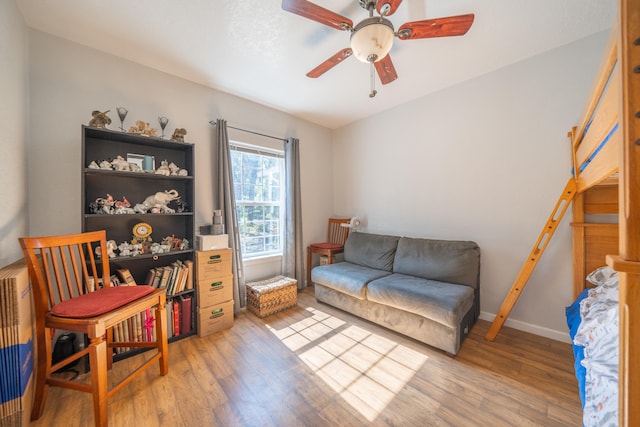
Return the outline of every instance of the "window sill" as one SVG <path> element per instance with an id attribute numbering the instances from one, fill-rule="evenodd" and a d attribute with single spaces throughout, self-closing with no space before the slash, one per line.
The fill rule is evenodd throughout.
<path id="1" fill-rule="evenodd" d="M 279 262 L 282 260 L 282 255 L 279 254 L 275 255 L 270 255 L 258 257 L 248 258 L 243 259 L 243 265 L 247 266 Z"/>

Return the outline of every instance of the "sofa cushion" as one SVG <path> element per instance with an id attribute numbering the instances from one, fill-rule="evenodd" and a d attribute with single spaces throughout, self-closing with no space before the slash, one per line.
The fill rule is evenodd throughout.
<path id="1" fill-rule="evenodd" d="M 386 305 L 422 316 L 453 328 L 457 327 L 460 322 L 472 306 L 474 298 L 474 292 L 473 287 L 419 278 L 417 277 L 394 273 L 388 276 L 372 281 L 367 286 L 367 299 L 373 302 Z"/>
<path id="2" fill-rule="evenodd" d="M 377 269 L 388 271 L 392 271 L 397 246 L 399 237 L 372 234 L 368 233 L 353 232 L 349 235 L 344 247 L 344 260 L 350 263 Z"/>
<path id="3" fill-rule="evenodd" d="M 393 265 L 393 272 L 444 282 L 460 284 L 477 287 L 479 282 L 480 250 L 476 242 L 466 241 L 452 241 L 402 237 L 399 241 Z"/>
<path id="4" fill-rule="evenodd" d="M 347 262 L 340 262 L 340 263 L 318 266 L 312 269 L 311 275 L 313 282 L 338 291 L 359 299 L 364 300 L 366 296 L 366 285 L 371 281 L 385 276 L 392 273 Z"/>

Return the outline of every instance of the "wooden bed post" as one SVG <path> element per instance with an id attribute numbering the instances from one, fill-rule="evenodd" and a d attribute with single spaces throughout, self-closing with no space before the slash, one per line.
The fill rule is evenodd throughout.
<path id="1" fill-rule="evenodd" d="M 619 69 L 621 76 L 621 96 L 620 117 L 622 136 L 620 170 L 619 256 L 607 256 L 607 263 L 619 273 L 620 299 L 620 340 L 619 389 L 619 426 L 640 426 L 640 406 L 638 402 L 640 395 L 640 0 L 619 0 L 619 36 L 618 47 Z"/>

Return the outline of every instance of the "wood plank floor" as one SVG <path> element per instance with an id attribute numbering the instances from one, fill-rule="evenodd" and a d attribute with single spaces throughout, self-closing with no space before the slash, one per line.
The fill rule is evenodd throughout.
<path id="1" fill-rule="evenodd" d="M 264 319 L 243 312 L 236 317 L 233 328 L 204 338 L 190 337 L 170 344 L 170 374 L 161 378 L 154 366 L 114 396 L 109 402 L 109 420 L 111 426 L 363 426 L 581 426 L 581 411 L 570 345 L 504 327 L 495 342 L 486 342 L 483 337 L 490 324 L 479 320 L 455 358 L 410 339 L 315 301 L 312 290 L 308 289 L 299 294 L 297 307 Z M 91 399 L 88 394 L 51 387 L 43 417 L 30 426 L 92 426 L 93 420 Z M 116 382 L 120 374 L 145 358 L 143 354 L 116 363 L 109 376 Z"/>

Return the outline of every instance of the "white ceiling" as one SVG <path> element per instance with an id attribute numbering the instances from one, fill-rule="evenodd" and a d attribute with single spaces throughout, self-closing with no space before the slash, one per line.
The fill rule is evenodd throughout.
<path id="1" fill-rule="evenodd" d="M 475 13 L 475 21 L 466 36 L 403 41 L 395 39 L 391 54 L 399 79 L 383 87 L 377 80 L 378 96 L 369 99 L 370 83 L 369 66 L 351 57 L 317 79 L 306 78 L 306 73 L 341 49 L 349 46 L 349 34 L 281 10 L 281 0 L 17 0 L 28 26 L 198 83 L 267 105 L 333 129 L 557 47 L 609 28 L 615 19 L 616 0 L 405 0 L 390 18 L 396 29 L 405 22 L 470 13 Z M 355 0 L 313 0 L 316 4 L 350 18 L 356 23 L 369 15 Z"/>

